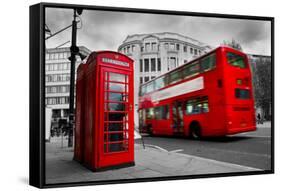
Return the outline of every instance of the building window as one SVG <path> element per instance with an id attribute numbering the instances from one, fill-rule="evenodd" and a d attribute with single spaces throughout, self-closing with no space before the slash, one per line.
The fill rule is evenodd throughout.
<path id="1" fill-rule="evenodd" d="M 169 62 L 170 68 L 169 67 L 170 70 L 176 68 L 176 58 L 174 57 L 170 57 L 170 64 Z"/>
<path id="2" fill-rule="evenodd" d="M 190 54 L 193 54 L 193 48 L 190 48 Z"/>
<path id="3" fill-rule="evenodd" d="M 179 51 L 180 49 L 180 45 L 178 44 L 176 44 L 176 50 Z"/>
<path id="4" fill-rule="evenodd" d="M 140 59 L 140 72 L 143 72 L 143 61 L 144 60 Z"/>
<path id="5" fill-rule="evenodd" d="M 169 49 L 169 45 L 170 44 L 166 43 L 165 42 L 164 47 L 167 51 Z"/>
<path id="6" fill-rule="evenodd" d="M 145 82 L 149 81 L 149 77 L 147 75 L 144 79 L 144 83 Z"/>
<path id="7" fill-rule="evenodd" d="M 61 63 L 61 68 L 60 66 L 61 70 L 67 70 L 67 63 Z"/>
<path id="8" fill-rule="evenodd" d="M 173 43 L 170 44 L 170 49 L 173 50 L 175 50 L 175 44 Z"/>
<path id="9" fill-rule="evenodd" d="M 143 82 L 143 78 L 141 76 L 140 78 L 140 84 L 144 83 Z"/>
<path id="10" fill-rule="evenodd" d="M 157 46 L 155 45 L 158 45 L 154 42 L 153 44 L 152 42 L 152 51 L 156 51 L 157 50 Z"/>
<path id="11" fill-rule="evenodd" d="M 63 113 L 64 117 L 68 117 L 69 115 L 69 110 L 67 109 L 63 109 Z"/>
<path id="12" fill-rule="evenodd" d="M 59 59 L 63 59 L 63 53 L 61 53 L 63 52 L 59 53 Z"/>
<path id="13" fill-rule="evenodd" d="M 197 49 L 194 49 L 194 54 L 197 55 Z"/>
<path id="14" fill-rule="evenodd" d="M 149 59 L 144 59 L 144 70 L 145 72 L 149 72 Z"/>
<path id="15" fill-rule="evenodd" d="M 199 49 L 198 51 L 199 55 L 201 55 L 201 51 Z"/>
<path id="16" fill-rule="evenodd" d="M 50 58 L 50 54 L 46 54 L 45 57 L 46 60 L 49 60 Z"/>
<path id="17" fill-rule="evenodd" d="M 157 70 L 160 71 L 161 71 L 161 59 L 159 58 L 157 58 Z"/>
<path id="18" fill-rule="evenodd" d="M 132 45 L 132 52 L 136 51 L 135 50 L 135 45 Z"/>
<path id="19" fill-rule="evenodd" d="M 157 76 L 151 76 L 151 79 L 153 79 Z"/>
<path id="20" fill-rule="evenodd" d="M 156 70 L 156 59 L 155 58 L 151 58 L 151 72 L 155 72 Z"/>
<path id="21" fill-rule="evenodd" d="M 183 49 L 184 52 L 187 52 L 187 46 L 184 46 Z"/>
<path id="22" fill-rule="evenodd" d="M 62 86 L 47 86 L 45 90 L 47 94 L 48 93 L 68 93 L 69 91 L 69 85 L 66 85 Z"/>
<path id="23" fill-rule="evenodd" d="M 56 61 L 58 59 L 58 55 L 60 54 L 56 53 L 54 54 L 55 56 Z"/>
<path id="24" fill-rule="evenodd" d="M 145 43 L 145 51 L 150 51 L 150 43 Z"/>
<path id="25" fill-rule="evenodd" d="M 128 46 L 127 49 L 127 53 L 130 53 L 130 46 Z"/>
<path id="26" fill-rule="evenodd" d="M 142 45 L 141 50 L 142 53 L 144 51 L 144 47 Z"/>
<path id="27" fill-rule="evenodd" d="M 54 64 L 53 70 L 56 71 L 58 70 L 58 65 L 56 64 Z"/>
<path id="28" fill-rule="evenodd" d="M 54 54 L 53 52 L 51 55 L 50 53 L 50 60 L 53 60 L 55 55 Z"/>

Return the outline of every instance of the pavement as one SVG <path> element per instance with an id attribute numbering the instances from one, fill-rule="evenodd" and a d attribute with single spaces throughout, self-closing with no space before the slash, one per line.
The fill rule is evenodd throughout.
<path id="1" fill-rule="evenodd" d="M 142 178 L 163 177 L 171 176 L 190 175 L 212 174 L 236 172 L 255 171 L 261 171 L 258 169 L 240 165 L 208 159 L 181 153 L 175 150 L 170 152 L 164 149 L 159 148 L 152 145 L 146 145 L 144 149 L 141 144 L 135 144 L 135 166 L 131 167 L 100 172 L 93 172 L 83 166 L 79 163 L 73 160 L 73 148 L 69 148 L 61 144 L 58 138 L 57 141 L 46 142 L 46 183 L 48 184 L 73 182 L 92 181 L 114 180 Z"/>
<path id="2" fill-rule="evenodd" d="M 263 124 L 257 124 L 257 128 L 271 128 L 271 121 L 264 121 Z"/>

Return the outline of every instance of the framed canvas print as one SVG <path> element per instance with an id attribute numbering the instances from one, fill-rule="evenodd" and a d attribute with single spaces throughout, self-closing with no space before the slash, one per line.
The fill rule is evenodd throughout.
<path id="1" fill-rule="evenodd" d="M 187 12 L 62 4 L 40 3 L 30 7 L 30 184 L 40 188 L 86 185 L 169 180 L 196 178 L 266 174 L 274 172 L 274 43 L 274 18 L 268 17 Z"/>

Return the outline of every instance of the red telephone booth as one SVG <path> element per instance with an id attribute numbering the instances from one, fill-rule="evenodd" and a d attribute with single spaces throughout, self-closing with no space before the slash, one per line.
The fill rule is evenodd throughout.
<path id="1" fill-rule="evenodd" d="M 84 101 L 85 89 L 86 85 L 84 76 L 87 68 L 87 64 L 80 64 L 77 70 L 76 90 L 76 104 L 75 123 L 75 136 L 74 155 L 74 160 L 78 161 L 79 162 L 83 162 L 84 153 L 84 124 L 85 106 Z"/>
<path id="2" fill-rule="evenodd" d="M 133 60 L 121 53 L 109 51 L 92 52 L 87 61 L 87 68 L 84 74 L 85 86 L 85 95 L 83 96 L 85 108 L 84 123 L 84 156 L 83 163 L 89 168 L 94 171 L 117 167 L 129 166 L 134 165 L 134 93 Z"/>

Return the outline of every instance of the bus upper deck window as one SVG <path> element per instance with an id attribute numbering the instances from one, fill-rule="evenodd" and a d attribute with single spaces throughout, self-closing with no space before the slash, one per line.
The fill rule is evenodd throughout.
<path id="1" fill-rule="evenodd" d="M 163 88 L 165 85 L 164 77 L 161 77 L 155 80 L 155 90 L 157 90 Z"/>
<path id="2" fill-rule="evenodd" d="M 246 68 L 246 64 L 245 59 L 243 56 L 233 53 L 229 52 L 227 54 L 227 62 L 233 66 L 241 68 Z"/>
<path id="3" fill-rule="evenodd" d="M 148 85 L 147 83 L 146 89 L 146 93 L 150 93 L 150 92 L 154 91 L 154 81 L 150 82 Z"/>
<path id="4" fill-rule="evenodd" d="M 216 63 L 216 59 L 215 54 L 212 54 L 202 59 L 201 64 L 201 69 L 202 71 L 206 71 L 210 70 L 214 68 Z"/>
<path id="5" fill-rule="evenodd" d="M 200 72 L 200 67 L 199 62 L 194 62 L 196 63 L 193 63 L 184 67 L 183 72 L 183 78 L 187 78 L 197 74 Z"/>
<path id="6" fill-rule="evenodd" d="M 144 86 L 141 86 L 140 90 L 140 94 L 141 96 L 145 94 L 146 92 L 146 85 L 142 85 Z"/>
<path id="7" fill-rule="evenodd" d="M 170 82 L 168 83 L 172 84 L 177 82 L 181 80 L 182 77 L 181 72 L 180 70 L 177 70 L 173 72 L 170 74 L 170 81 L 169 79 Z"/>

